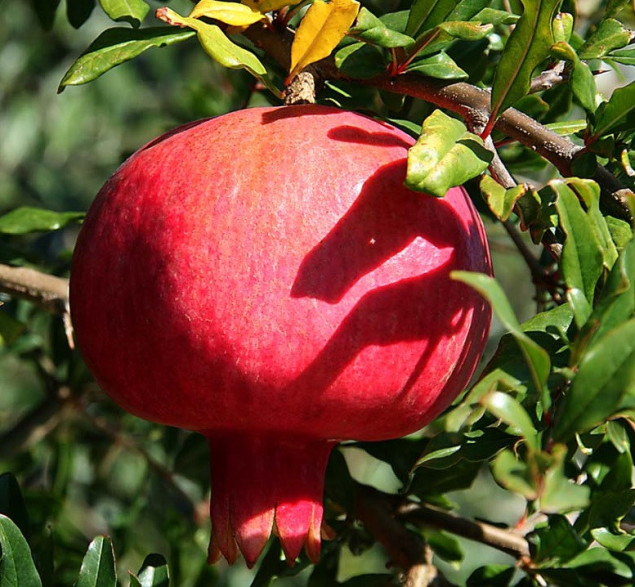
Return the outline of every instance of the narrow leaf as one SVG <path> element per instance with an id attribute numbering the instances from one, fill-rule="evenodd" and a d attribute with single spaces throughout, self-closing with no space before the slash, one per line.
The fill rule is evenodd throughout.
<path id="1" fill-rule="evenodd" d="M 490 152 L 486 150 L 480 137 L 468 132 L 464 124 L 460 121 L 450 117 L 439 110 L 435 110 L 423 123 L 422 133 L 414 146 L 409 149 L 405 185 L 411 189 L 424 192 L 442 198 L 450 187 L 460 185 L 483 172 L 488 166 L 492 156 Z"/>
<path id="2" fill-rule="evenodd" d="M 293 78 L 296 74 L 310 64 L 328 56 L 339 43 L 353 23 L 359 10 L 359 3 L 354 0 L 333 0 L 327 3 L 322 0 L 315 0 L 306 13 L 297 30 L 291 47 L 291 63 L 289 79 Z"/>
<path id="3" fill-rule="evenodd" d="M 446 18 L 455 8 L 459 4 L 459 0 L 415 0 L 412 4 L 409 15 L 406 33 L 412 36 L 416 36 L 420 33 L 430 29 L 443 22 Z"/>
<path id="4" fill-rule="evenodd" d="M 597 111 L 592 135 L 588 141 L 590 143 L 605 135 L 623 130 L 632 130 L 635 126 L 635 82 L 632 82 L 624 87 L 616 89 L 608 102 L 604 102 Z"/>
<path id="5" fill-rule="evenodd" d="M 62 91 L 66 86 L 84 84 L 94 80 L 114 67 L 134 58 L 149 49 L 155 47 L 162 47 L 186 40 L 195 34 L 191 31 L 182 31 L 176 32 L 170 27 L 153 27 L 137 30 L 133 30 L 125 28 L 116 28 L 108 29 L 102 33 L 98 37 L 69 69 L 64 76 L 57 91 Z"/>
<path id="6" fill-rule="evenodd" d="M 234 2 L 230 2 L 217 0 L 201 0 L 195 6 L 189 16 L 191 18 L 198 18 L 205 17 L 225 23 L 232 26 L 247 26 L 264 19 L 265 17 L 263 13 L 244 4 L 238 4 Z"/>
<path id="7" fill-rule="evenodd" d="M 631 319 L 610 331 L 590 348 L 581 359 L 576 375 L 562 405 L 554 430 L 555 440 L 567 441 L 577 433 L 585 432 L 621 410 L 635 408 L 635 319 Z"/>
<path id="8" fill-rule="evenodd" d="M 150 6 L 143 0 L 99 0 L 104 11 L 113 21 L 124 21 L 128 22 L 134 27 L 138 27 L 148 13 Z"/>
<path id="9" fill-rule="evenodd" d="M 156 16 L 165 22 L 174 26 L 188 27 L 196 31 L 199 42 L 206 53 L 212 58 L 225 67 L 236 69 L 245 69 L 264 83 L 275 93 L 279 93 L 269 79 L 266 69 L 255 54 L 232 42 L 217 25 L 207 23 L 195 18 L 183 17 L 169 8 L 165 7 L 158 10 Z"/>
<path id="10" fill-rule="evenodd" d="M 511 395 L 497 391 L 494 391 L 481 398 L 480 403 L 497 418 L 501 420 L 516 430 L 521 437 L 524 438 L 530 448 L 535 451 L 539 450 L 538 434 L 529 416 L 521 404 L 514 398 Z"/>
<path id="11" fill-rule="evenodd" d="M 36 232 L 54 231 L 76 222 L 84 218 L 85 214 L 82 212 L 57 212 L 45 209 L 30 207 L 20 207 L 0 217 L 0 233 L 18 235 Z"/>
<path id="12" fill-rule="evenodd" d="M 560 221 L 560 225 L 566 236 L 561 262 L 561 266 L 567 289 L 578 290 L 587 298 L 588 304 L 592 305 L 596 283 L 603 271 L 603 254 L 590 218 L 583 208 L 578 198 L 572 189 L 562 181 L 551 181 L 549 186 L 557 195 L 556 205 Z M 580 327 L 586 319 L 576 316 L 576 321 Z"/>
<path id="13" fill-rule="evenodd" d="M 90 544 L 82 562 L 76 587 L 116 587 L 117 582 L 114 553 L 110 537 L 99 536 L 93 540 Z"/>
<path id="14" fill-rule="evenodd" d="M 12 520 L 4 515 L 0 514 L 0 547 L 1 551 L 0 562 L 0 587 L 41 587 L 42 583 L 35 567 L 29 547 L 25 538 Z"/>
<path id="15" fill-rule="evenodd" d="M 530 371 L 535 388 L 539 393 L 543 394 L 542 399 L 548 409 L 549 401 L 546 397 L 545 387 L 551 368 L 551 361 L 548 353 L 526 334 L 522 330 L 507 297 L 501 287 L 495 279 L 486 275 L 463 271 L 452 271 L 451 277 L 467 284 L 475 289 L 488 300 L 497 317 L 512 335 L 519 346 Z"/>
<path id="16" fill-rule="evenodd" d="M 635 66 L 635 48 L 626 48 L 628 49 L 617 50 L 610 53 L 606 58 L 625 65 Z"/>
<path id="17" fill-rule="evenodd" d="M 537 66 L 549 56 L 549 50 L 553 42 L 552 22 L 561 0 L 523 0 L 524 11 L 508 40 L 504 49 L 494 77 L 491 100 L 492 120 L 496 118 L 501 111 L 512 105 L 519 99 L 528 93 L 533 72 Z"/>

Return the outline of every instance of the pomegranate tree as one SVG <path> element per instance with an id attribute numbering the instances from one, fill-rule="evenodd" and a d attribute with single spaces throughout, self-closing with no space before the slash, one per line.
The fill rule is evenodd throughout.
<path id="1" fill-rule="evenodd" d="M 208 438 L 211 452 L 212 516 L 211 561 L 223 555 L 232 563 L 240 550 L 250 566 L 256 561 L 273 529 L 279 537 L 287 559 L 292 562 L 304 546 L 313 561 L 319 557 L 324 472 L 331 449 L 340 439 L 381 440 L 412 433 L 435 418 L 468 383 L 483 350 L 490 322 L 490 309 L 478 294 L 450 277 L 451 270 L 491 271 L 483 227 L 464 189 L 454 188 L 441 200 L 404 188 L 407 150 L 414 140 L 392 126 L 355 114 L 318 106 L 250 109 L 180 127 L 149 143 L 126 161 L 101 190 L 82 227 L 71 268 L 71 312 L 79 347 L 96 380 L 115 401 L 133 414 L 164 424 L 197 431 Z"/>

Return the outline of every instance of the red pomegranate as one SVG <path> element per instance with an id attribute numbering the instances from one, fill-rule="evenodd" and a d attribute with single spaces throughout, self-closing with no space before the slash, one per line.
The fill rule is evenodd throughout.
<path id="1" fill-rule="evenodd" d="M 482 224 L 463 188 L 452 188 L 442 200 L 404 188 L 407 150 L 414 140 L 392 126 L 360 115 L 318 105 L 249 109 L 179 127 L 148 144 L 127 160 L 104 186 L 86 217 L 74 254 L 71 277 L 71 311 L 78 343 L 88 366 L 104 390 L 127 411 L 153 421 L 200 432 L 208 438 L 211 451 L 212 517 L 211 561 L 223 554 L 231 564 L 241 550 L 249 566 L 255 564 L 273 528 L 289 561 L 295 560 L 304 545 L 312 560 L 319 558 L 324 472 L 331 449 L 340 439 L 379 440 L 402 436 L 421 428 L 446 408 L 468 382 L 482 353 L 490 322 L 490 308 L 478 294 L 448 276 L 453 269 L 491 272 L 489 255 Z"/>

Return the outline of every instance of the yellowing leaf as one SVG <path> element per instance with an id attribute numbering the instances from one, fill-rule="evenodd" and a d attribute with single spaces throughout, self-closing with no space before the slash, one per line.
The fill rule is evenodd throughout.
<path id="1" fill-rule="evenodd" d="M 277 11 L 284 7 L 298 4 L 303 0 L 243 0 L 243 4 L 263 14 L 269 12 Z"/>
<path id="2" fill-rule="evenodd" d="M 297 30 L 291 49 L 291 68 L 289 79 L 293 78 L 296 74 L 307 66 L 329 55 L 342 39 L 355 20 L 359 9 L 359 3 L 354 0 L 332 0 L 327 3 L 322 0 L 315 0 L 306 13 Z"/>
<path id="3" fill-rule="evenodd" d="M 259 10 L 255 10 L 246 5 L 217 0 L 200 0 L 193 9 L 189 16 L 193 18 L 207 17 L 233 26 L 247 26 L 266 18 Z"/>

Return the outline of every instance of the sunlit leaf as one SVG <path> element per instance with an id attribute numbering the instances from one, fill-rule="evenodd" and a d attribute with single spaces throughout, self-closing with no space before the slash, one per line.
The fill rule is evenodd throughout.
<path id="1" fill-rule="evenodd" d="M 635 48 L 628 48 L 611 52 L 607 57 L 613 61 L 626 65 L 635 65 Z"/>
<path id="2" fill-rule="evenodd" d="M 72 223 L 76 223 L 84 218 L 85 213 L 81 212 L 57 212 L 50 210 L 25 206 L 17 208 L 6 214 L 0 217 L 0 233 L 18 235 L 36 232 L 42 232 L 58 230 Z"/>
<path id="3" fill-rule="evenodd" d="M 170 581 L 169 569 L 166 561 L 164 557 L 158 554 L 150 554 L 145 558 L 138 576 L 138 581 L 142 587 L 169 587 Z"/>
<path id="4" fill-rule="evenodd" d="M 571 85 L 574 95 L 585 110 L 592 111 L 595 109 L 595 102 L 596 90 L 595 79 L 588 65 L 581 61 L 574 49 L 567 42 L 561 41 L 551 46 L 551 53 L 558 58 L 573 63 L 573 69 L 571 73 Z"/>
<path id="5" fill-rule="evenodd" d="M 501 420 L 514 429 L 527 443 L 530 448 L 534 450 L 539 450 L 538 434 L 528 414 L 521 404 L 514 398 L 511 395 L 497 391 L 493 391 L 481 398 L 480 403 L 497 418 Z"/>
<path id="6" fill-rule="evenodd" d="M 116 587 L 117 581 L 114 553 L 111 540 L 107 537 L 99 536 L 91 542 L 83 559 L 76 587 Z"/>
<path id="7" fill-rule="evenodd" d="M 480 184 L 480 190 L 488 205 L 493 214 L 500 220 L 504 221 L 509 218 L 518 199 L 526 193 L 527 189 L 525 185 L 521 184 L 509 189 L 505 188 L 490 176 L 485 174 L 481 179 Z"/>
<path id="8" fill-rule="evenodd" d="M 599 26 L 594 33 L 590 36 L 579 50 L 578 54 L 581 59 L 598 59 L 604 57 L 613 50 L 622 48 L 630 43 L 632 32 L 620 22 L 617 20 L 609 18 L 600 22 Z"/>
<path id="9" fill-rule="evenodd" d="M 635 407 L 635 319 L 631 319 L 611 330 L 589 348 L 580 361 L 576 375 L 561 407 L 554 431 L 554 437 L 558 440 L 567 441 L 575 434 L 588 430 L 622 409 Z"/>
<path id="10" fill-rule="evenodd" d="M 468 41 L 476 41 L 484 38 L 492 32 L 494 28 L 492 24 L 484 24 L 472 22 L 448 21 L 438 25 L 440 29 L 455 38 Z"/>
<path id="11" fill-rule="evenodd" d="M 612 551 L 619 552 L 635 549 L 635 536 L 624 533 L 615 534 L 606 528 L 596 528 L 591 530 L 591 534 L 593 537 L 599 544 Z"/>
<path id="12" fill-rule="evenodd" d="M 484 24 L 491 24 L 495 25 L 510 24 L 516 23 L 519 18 L 520 17 L 504 10 L 495 9 L 488 7 L 486 7 L 476 13 L 470 20 Z M 454 13 L 450 16 L 453 17 Z"/>
<path id="13" fill-rule="evenodd" d="M 127 21 L 135 27 L 139 26 L 149 11 L 150 7 L 144 0 L 99 0 L 101 6 L 108 16 L 115 21 Z"/>
<path id="14" fill-rule="evenodd" d="M 407 173 L 405 185 L 411 189 L 424 192 L 442 198 L 449 188 L 462 184 L 483 172 L 487 167 L 493 155 L 486 150 L 480 137 L 468 132 L 464 124 L 460 121 L 451 117 L 436 109 L 423 123 L 422 133 L 414 146 L 410 148 L 408 154 Z"/>
<path id="15" fill-rule="evenodd" d="M 339 43 L 353 23 L 359 10 L 359 3 L 354 0 L 332 0 L 327 3 L 322 0 L 315 0 L 306 13 L 297 30 L 291 48 L 291 62 L 289 79 L 293 78 L 297 73 L 312 63 L 328 56 Z"/>
<path id="16" fill-rule="evenodd" d="M 234 69 L 245 69 L 262 81 L 273 91 L 278 92 L 270 81 L 266 69 L 255 54 L 232 42 L 217 25 L 207 23 L 195 18 L 183 17 L 167 7 L 157 10 L 157 17 L 174 26 L 187 27 L 195 30 L 200 44 L 207 54 L 223 66 Z"/>
<path id="17" fill-rule="evenodd" d="M 573 15 L 569 13 L 559 13 L 555 18 L 553 22 L 553 28 L 554 42 L 557 43 L 561 42 L 564 43 L 569 43 L 573 31 L 574 21 Z"/>
<path id="18" fill-rule="evenodd" d="M 253 24 L 265 18 L 264 14 L 244 4 L 218 0 L 200 0 L 194 7 L 189 16 L 191 18 L 198 18 L 205 17 L 222 22 L 229 25 L 236 26 L 244 26 Z"/>
<path id="19" fill-rule="evenodd" d="M 0 514 L 0 546 L 1 550 L 0 563 L 0 587 L 41 587 L 42 583 L 38 574 L 27 542 L 14 522 L 4 515 Z"/>
<path id="20" fill-rule="evenodd" d="M 500 112 L 512 105 L 519 99 L 528 93 L 533 73 L 537 66 L 548 57 L 550 48 L 553 43 L 552 21 L 561 0 L 523 0 L 524 11 L 508 40 L 497 67 L 492 87 L 491 104 L 492 118 L 497 117 Z"/>
<path id="21" fill-rule="evenodd" d="M 404 34 L 390 29 L 378 18 L 363 6 L 359 11 L 353 27 L 348 32 L 349 36 L 379 46 L 388 48 L 405 47 L 414 43 L 414 39 Z"/>
<path id="22" fill-rule="evenodd" d="M 567 455 L 567 448 L 563 445 L 555 445 L 552 449 L 550 455 L 553 460 L 543 476 L 540 497 L 540 510 L 546 513 L 563 513 L 584 509 L 589 503 L 590 490 L 588 486 L 578 485 L 567 477 L 565 470 L 565 463 Z"/>
<path id="23" fill-rule="evenodd" d="M 125 28 L 114 28 L 105 30 L 71 66 L 64 76 L 60 84 L 59 91 L 70 85 L 81 85 L 94 80 L 114 67 L 132 59 L 151 48 L 168 46 L 190 38 L 196 34 L 192 31 L 180 31 L 176 32 L 170 27 L 152 27 L 136 30 Z"/>
<path id="24" fill-rule="evenodd" d="M 298 4 L 303 0 L 242 0 L 242 3 L 264 14 L 264 13 L 276 11 L 287 6 L 293 6 Z"/>
<path id="25" fill-rule="evenodd" d="M 407 71 L 439 79 L 464 79 L 468 78 L 468 74 L 456 64 L 456 62 L 448 55 L 442 51 L 433 55 L 416 59 L 408 66 Z"/>
<path id="26" fill-rule="evenodd" d="M 512 450 L 505 450 L 498 454 L 492 463 L 492 473 L 497 482 L 503 487 L 524 497 L 529 500 L 535 500 L 538 496 L 538 490 L 533 475 L 525 461 L 521 460 Z"/>

